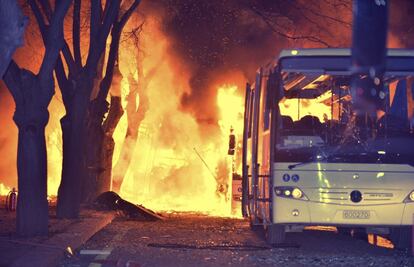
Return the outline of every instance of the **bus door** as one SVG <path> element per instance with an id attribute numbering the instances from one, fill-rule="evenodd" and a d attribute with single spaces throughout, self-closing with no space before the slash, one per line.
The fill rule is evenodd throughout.
<path id="1" fill-rule="evenodd" d="M 254 90 L 252 90 L 252 86 L 248 83 L 246 85 L 245 99 L 244 112 L 244 121 L 242 151 L 242 213 L 243 217 L 248 217 L 250 213 L 249 208 L 250 184 L 251 176 L 249 173 L 249 167 L 251 159 L 251 152 L 249 148 L 252 148 L 249 145 L 251 136 L 252 124 L 252 114 L 253 94 Z"/>
<path id="2" fill-rule="evenodd" d="M 256 200 L 258 204 L 258 214 L 263 224 L 266 225 L 270 223 L 271 189 L 271 174 L 270 170 L 271 166 L 270 154 L 271 146 L 271 133 L 270 129 L 271 119 L 271 103 L 270 101 L 272 96 L 271 91 L 272 82 L 269 70 L 265 72 L 262 71 L 261 78 L 261 88 L 259 117 L 258 136 L 257 140 L 258 146 L 257 164 L 258 168 L 258 172 L 257 176 L 258 180 L 258 195 Z"/>
<path id="3" fill-rule="evenodd" d="M 251 159 L 248 173 L 252 177 L 249 177 L 249 212 L 252 225 L 258 225 L 266 222 L 266 203 L 268 203 L 267 191 L 269 179 L 269 172 L 264 170 L 267 168 L 263 155 L 265 143 L 264 139 L 263 122 L 263 104 L 264 104 L 262 92 L 266 83 L 263 83 L 263 69 L 260 69 L 256 76 L 254 90 L 252 95 L 253 99 L 251 108 L 252 134 L 250 139 L 251 143 L 246 145 L 251 145 Z"/>

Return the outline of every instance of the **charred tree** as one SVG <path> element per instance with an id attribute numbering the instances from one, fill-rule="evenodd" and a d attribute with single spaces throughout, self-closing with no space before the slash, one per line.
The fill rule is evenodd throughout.
<path id="1" fill-rule="evenodd" d="M 1 0 L 0 3 L 0 78 L 3 76 L 12 58 L 12 56 L 17 47 L 21 46 L 23 43 L 23 38 L 24 32 L 27 22 L 27 18 L 23 14 L 16 0 Z"/>
<path id="2" fill-rule="evenodd" d="M 122 107 L 120 94 L 121 88 L 122 75 L 119 69 L 118 63 L 116 63 L 114 69 L 113 77 L 111 87 L 111 91 L 116 93 L 111 95 L 110 104 L 104 99 L 102 94 L 92 101 L 90 114 L 96 117 L 89 118 L 88 133 L 88 156 L 87 160 L 88 166 L 88 174 L 84 188 L 84 194 L 86 202 L 91 202 L 100 194 L 110 190 L 111 184 L 112 160 L 115 144 L 113 138 L 113 134 L 124 111 Z M 107 111 L 108 113 L 105 119 L 104 116 Z M 110 105 L 108 111 L 108 105 Z"/>
<path id="3" fill-rule="evenodd" d="M 103 143 L 101 151 L 101 161 L 104 169 L 100 176 L 98 181 L 97 192 L 98 194 L 110 190 L 111 186 L 112 169 L 113 161 L 113 155 L 115 146 L 115 142 L 113 138 L 113 134 L 118 124 L 120 119 L 124 113 L 121 102 L 121 96 L 111 96 L 111 105 L 109 110 L 108 115 L 103 125 L 104 135 Z"/>
<path id="4" fill-rule="evenodd" d="M 50 15 L 51 19 L 49 26 L 44 23 L 42 14 L 36 1 L 32 0 L 30 4 L 34 13 L 38 20 L 46 50 L 39 73 L 35 74 L 25 69 L 20 69 L 13 60 L 4 76 L 5 82 L 14 99 L 16 106 L 14 120 L 19 130 L 18 139 L 18 154 L 17 158 L 18 180 L 19 200 L 17 206 L 17 234 L 25 236 L 44 235 L 48 234 L 48 212 L 47 189 L 47 156 L 44 131 L 49 119 L 48 106 L 54 94 L 53 70 L 61 48 L 63 44 L 63 21 L 72 0 L 60 1 Z"/>
<path id="5" fill-rule="evenodd" d="M 118 53 L 120 37 L 123 29 L 128 20 L 139 4 L 141 0 L 134 0 L 124 12 L 122 6 L 127 5 L 126 1 L 117 0 L 107 1 L 103 4 L 100 0 L 92 0 L 89 7 L 90 25 L 89 48 L 85 64 L 82 62 L 80 40 L 81 25 L 80 21 L 82 4 L 80 0 L 74 0 L 72 28 L 73 55 L 66 42 L 63 51 L 64 61 L 60 57 L 56 66 L 56 74 L 62 94 L 66 111 L 66 115 L 61 120 L 63 135 L 63 159 L 62 178 L 58 193 L 57 216 L 61 218 L 76 218 L 79 214 L 80 203 L 90 201 L 96 193 L 97 176 L 102 170 L 96 163 L 100 160 L 92 158 L 98 156 L 99 147 L 103 144 L 98 140 L 94 140 L 91 134 L 98 133 L 102 136 L 103 132 L 99 132 L 109 105 L 106 100 L 111 84 L 116 58 Z M 104 78 L 101 81 L 97 80 L 100 62 L 106 49 L 106 44 L 110 33 L 111 40 Z M 95 83 L 100 83 L 96 98 L 91 100 L 91 96 Z M 90 139 L 94 142 L 89 143 Z"/>
<path id="6" fill-rule="evenodd" d="M 123 145 L 122 146 L 120 156 L 114 168 L 113 172 L 112 191 L 119 192 L 126 174 L 130 165 L 138 139 L 139 128 L 144 119 L 149 107 L 149 103 L 147 95 L 147 89 L 150 82 L 156 72 L 156 68 L 151 69 L 148 74 L 144 75 L 143 68 L 141 61 L 137 60 L 138 81 L 135 80 L 131 73 L 128 78 L 130 91 L 127 97 L 127 102 L 126 109 L 128 125 Z M 139 105 L 137 108 L 137 96 L 139 96 Z"/>

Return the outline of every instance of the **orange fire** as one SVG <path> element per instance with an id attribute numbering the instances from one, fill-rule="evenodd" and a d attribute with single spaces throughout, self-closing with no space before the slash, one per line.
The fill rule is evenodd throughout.
<path id="1" fill-rule="evenodd" d="M 243 118 L 243 98 L 239 93 L 236 86 L 224 85 L 217 88 L 217 103 L 211 103 L 211 109 L 219 107 L 219 134 L 206 139 L 195 117 L 191 114 L 181 110 L 181 95 L 188 89 L 188 78 L 185 74 L 185 69 L 170 63 L 168 49 L 168 41 L 161 33 L 156 31 L 157 25 L 150 21 L 151 32 L 144 32 L 141 37 L 143 49 L 147 49 L 143 63 L 144 75 L 150 70 L 156 68 L 156 73 L 149 83 L 146 90 L 149 102 L 149 109 L 139 129 L 138 141 L 134 150 L 129 152 L 134 155 L 120 191 L 121 196 L 133 202 L 142 204 L 149 208 L 160 211 L 179 211 L 200 212 L 216 215 L 229 216 L 231 211 L 231 182 L 232 158 L 227 155 L 230 128 L 234 129 L 235 133 L 241 134 Z M 124 114 L 114 134 L 116 144 L 113 162 L 114 166 L 118 160 L 127 127 L 127 119 Z M 130 49 L 123 49 L 120 58 L 120 67 L 124 77 L 131 73 L 135 73 L 135 78 L 140 79 L 136 74 L 136 62 L 131 58 Z M 124 78 L 122 84 L 122 98 L 125 100 L 129 90 L 128 80 Z"/>
<path id="2" fill-rule="evenodd" d="M 3 196 L 8 195 L 11 190 L 12 189 L 8 187 L 1 183 L 0 184 L 0 196 Z"/>
<path id="3" fill-rule="evenodd" d="M 210 90 L 217 90 L 217 100 L 211 104 L 211 109 L 217 109 L 218 120 L 213 127 L 218 128 L 207 137 L 193 115 L 181 109 L 181 96 L 188 91 L 189 76 L 186 67 L 178 65 L 177 61 L 170 58 L 168 39 L 160 32 L 157 19 L 146 19 L 146 27 L 152 31 L 144 31 L 140 37 L 141 49 L 145 51 L 142 63 L 144 74 L 155 68 L 156 72 L 146 88 L 149 104 L 149 109 L 139 129 L 139 136 L 135 149 L 131 149 L 132 161 L 124 179 L 120 194 L 126 199 L 158 211 L 179 211 L 200 212 L 220 216 L 231 216 L 231 193 L 233 157 L 228 155 L 228 145 L 230 129 L 233 129 L 236 136 L 241 136 L 243 127 L 243 95 L 232 82 L 234 78 L 228 79 L 231 83 L 215 81 Z M 60 181 L 62 164 L 62 135 L 59 120 L 65 113 L 59 89 L 49 108 L 51 117 L 46 130 L 46 138 L 48 154 L 48 195 L 56 196 Z M 136 58 L 133 53 L 136 48 L 127 41 L 121 43 L 119 62 L 123 78 L 121 85 L 121 93 L 124 109 L 126 105 L 126 97 L 130 90 L 127 77 L 131 72 L 138 79 Z M 118 125 L 114 134 L 114 139 L 116 143 L 113 164 L 117 164 L 127 128 L 127 116 L 125 112 Z M 11 190 L 0 184 L 0 194 L 6 194 Z M 138 106 L 140 101 L 138 94 L 136 101 Z"/>
<path id="4" fill-rule="evenodd" d="M 318 117 L 321 122 L 323 122 L 332 118 L 331 106 L 323 102 L 331 97 L 331 91 L 327 91 L 327 92 L 316 98 L 312 99 L 302 99 L 294 98 L 290 99 L 284 98 L 279 102 L 279 106 L 280 112 L 282 116 L 290 116 L 294 122 L 299 120 L 305 116 L 310 115 Z"/>

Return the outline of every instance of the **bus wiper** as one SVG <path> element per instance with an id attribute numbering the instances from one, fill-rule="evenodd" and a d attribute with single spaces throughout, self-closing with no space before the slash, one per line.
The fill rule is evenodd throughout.
<path id="1" fill-rule="evenodd" d="M 328 158 L 328 156 L 324 156 L 318 155 L 316 157 L 312 156 L 306 161 L 303 161 L 298 163 L 292 164 L 288 166 L 288 169 L 291 170 L 297 167 L 301 166 L 314 162 L 316 160 L 323 160 Z"/>
<path id="2" fill-rule="evenodd" d="M 321 155 L 319 154 L 315 156 L 311 156 L 308 160 L 301 162 L 289 165 L 288 168 L 289 169 L 291 170 L 299 166 L 302 166 L 307 164 L 312 163 L 316 161 L 328 160 L 333 159 L 342 158 L 346 155 L 342 155 L 337 153 L 333 153 L 331 154 L 325 154 Z"/>

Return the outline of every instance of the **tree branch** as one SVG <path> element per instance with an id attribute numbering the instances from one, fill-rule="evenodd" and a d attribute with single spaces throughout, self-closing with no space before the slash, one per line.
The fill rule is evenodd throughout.
<path id="1" fill-rule="evenodd" d="M 88 69 L 92 67 L 92 69 L 96 66 L 106 46 L 106 41 L 109 34 L 112 26 L 116 20 L 119 12 L 120 4 L 120 0 L 112 0 L 107 2 L 105 7 L 108 11 L 104 14 L 103 23 L 98 32 L 95 41 L 90 48 L 86 64 L 86 66 Z"/>
<path id="2" fill-rule="evenodd" d="M 104 80 L 106 80 L 100 90 L 98 94 L 98 98 L 105 99 L 107 98 L 112 81 L 114 68 L 116 61 L 118 55 L 121 35 L 124 27 L 134 11 L 138 6 L 142 0 L 135 0 L 131 5 L 127 11 L 123 14 L 119 22 L 115 23 L 112 29 L 111 34 L 112 38 L 108 58 L 107 67 L 105 73 Z M 104 86 L 108 84 L 109 86 Z"/>
<path id="3" fill-rule="evenodd" d="M 117 25 L 113 25 L 115 26 L 112 29 L 111 34 L 112 38 L 109 52 L 107 64 L 104 77 L 101 83 L 97 98 L 103 100 L 105 100 L 109 92 L 109 90 L 111 86 L 114 70 L 114 68 L 119 50 L 119 46 L 120 38 L 122 30 L 117 27 Z"/>
<path id="4" fill-rule="evenodd" d="M 74 0 L 73 15 L 73 20 L 72 29 L 74 58 L 75 64 L 77 68 L 81 68 L 82 66 L 82 62 L 80 44 L 80 17 L 81 5 L 82 1 L 80 0 Z"/>
<path id="5" fill-rule="evenodd" d="M 65 16 L 71 4 L 71 0 L 61 0 L 56 8 L 51 20 L 50 27 L 49 27 L 45 45 L 46 50 L 45 54 L 39 73 L 39 77 L 42 79 L 52 79 L 52 74 L 60 51 L 64 43 L 63 30 L 63 24 Z"/>
<path id="6" fill-rule="evenodd" d="M 42 39 L 45 46 L 46 48 L 47 41 L 47 37 L 48 27 L 49 27 L 46 23 L 46 19 L 49 23 L 51 23 L 51 17 L 46 16 L 45 20 L 39 6 L 36 2 L 35 0 L 28 0 L 29 4 L 33 13 L 34 14 L 41 33 Z M 69 70 L 72 71 L 74 70 L 74 62 L 68 45 L 64 39 L 64 44 L 62 48 L 62 52 L 64 56 Z M 42 6 L 45 13 L 46 14 L 50 11 L 46 10 L 51 10 L 50 3 L 46 0 L 42 0 Z"/>
<path id="7" fill-rule="evenodd" d="M 60 90 L 61 91 L 62 97 L 65 107 L 68 107 L 68 104 L 70 100 L 70 88 L 71 88 L 68 80 L 66 74 L 63 64 L 62 58 L 63 57 L 59 56 L 56 64 L 55 71 L 56 76 Z"/>
<path id="8" fill-rule="evenodd" d="M 89 50 L 89 54 L 91 54 L 92 50 L 96 45 L 95 46 L 97 39 L 96 41 L 101 25 L 102 6 L 100 0 L 92 0 L 91 3 L 90 27 L 90 39 Z M 110 1 L 106 1 L 106 5 L 107 3 L 112 1 Z"/>
<path id="9" fill-rule="evenodd" d="M 46 17 L 50 22 L 50 20 L 52 16 L 52 10 L 51 6 L 49 2 L 49 0 L 39 0 L 40 2 L 40 4 L 44 13 Z"/>
<path id="10" fill-rule="evenodd" d="M 43 43 L 46 44 L 47 26 L 42 14 L 42 13 L 39 7 L 35 1 L 36 0 L 29 0 L 28 2 L 35 17 L 43 40 Z"/>
<path id="11" fill-rule="evenodd" d="M 20 73 L 21 71 L 17 64 L 16 64 L 14 60 L 12 60 L 6 72 L 3 77 L 5 83 L 7 87 L 12 95 L 14 100 L 16 104 L 23 100 L 23 96 L 20 90 L 20 82 L 21 84 L 20 77 Z"/>
<path id="12" fill-rule="evenodd" d="M 105 120 L 102 127 L 105 134 L 109 136 L 112 136 L 115 130 L 118 123 L 124 112 L 121 102 L 121 97 L 119 96 L 111 96 L 109 112 L 108 111 L 108 116 Z"/>
<path id="13" fill-rule="evenodd" d="M 134 1 L 128 9 L 122 16 L 119 22 L 119 23 L 122 29 L 124 27 L 126 23 L 129 19 L 134 11 L 135 11 L 139 4 L 140 4 L 141 0 L 134 0 Z"/>
<path id="14" fill-rule="evenodd" d="M 282 37 L 292 40 L 306 40 L 317 43 L 321 44 L 327 47 L 333 47 L 329 43 L 323 40 L 318 37 L 309 35 L 290 35 L 278 29 L 277 27 L 281 27 L 280 26 L 276 24 L 267 16 L 252 6 L 250 9 L 257 15 L 268 25 L 271 30 Z"/>

